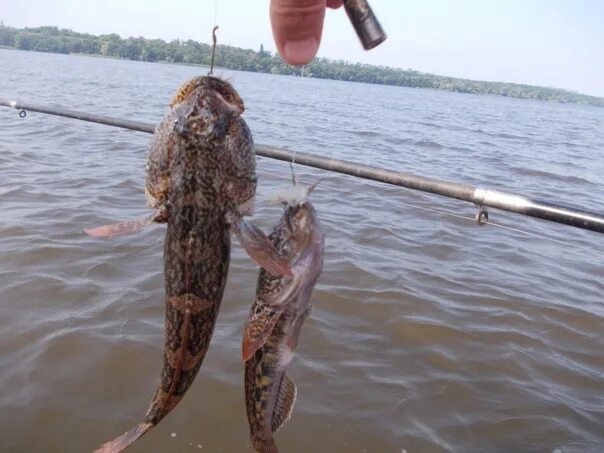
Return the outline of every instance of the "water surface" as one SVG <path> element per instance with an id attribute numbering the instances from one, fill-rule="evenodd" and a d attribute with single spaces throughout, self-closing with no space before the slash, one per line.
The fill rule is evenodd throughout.
<path id="1" fill-rule="evenodd" d="M 283 452 L 553 452 L 599 452 L 604 444 L 604 276 L 602 235 L 491 210 L 491 220 L 514 230 L 474 224 L 475 209 L 468 204 L 297 166 L 298 177 L 308 183 L 323 179 L 312 197 L 328 235 L 324 271 L 314 295 L 315 310 L 304 329 L 290 374 L 300 388 L 293 418 L 275 437 Z M 85 236 L 82 229 L 147 213 L 143 191 L 144 166 L 150 135 L 33 113 L 21 120 L 14 110 L 0 110 L 0 450 L 11 452 L 86 452 L 133 426 L 143 416 L 160 375 L 163 341 L 162 225 L 133 236 L 101 241 Z M 597 211 L 604 211 L 604 109 L 485 96 L 225 71 L 246 102 L 246 117 L 257 142 L 467 183 L 482 185 Z M 197 380 L 180 405 L 160 425 L 133 446 L 132 452 L 198 451 L 250 452 L 244 405 L 240 347 L 243 324 L 253 298 L 257 269 L 235 244 L 228 285 L 211 347 Z M 191 67 L 0 50 L 0 96 L 158 123 L 176 86 L 204 70 Z M 260 158 L 256 221 L 266 230 L 277 221 L 280 207 L 269 204 L 271 192 L 290 181 L 288 165 Z"/>

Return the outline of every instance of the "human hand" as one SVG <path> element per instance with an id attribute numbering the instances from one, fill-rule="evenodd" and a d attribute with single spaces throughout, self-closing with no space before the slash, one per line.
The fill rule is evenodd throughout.
<path id="1" fill-rule="evenodd" d="M 301 65 L 309 63 L 317 53 L 320 44 L 326 7 L 335 8 L 342 6 L 344 0 L 271 0 L 270 7 L 270 16 L 274 38 L 279 53 L 288 64 Z"/>

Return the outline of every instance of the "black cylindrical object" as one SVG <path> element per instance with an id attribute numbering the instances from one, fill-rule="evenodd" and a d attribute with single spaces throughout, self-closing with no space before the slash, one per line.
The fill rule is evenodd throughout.
<path id="1" fill-rule="evenodd" d="M 365 50 L 369 50 L 375 47 L 384 41 L 387 37 L 371 8 L 366 0 L 344 0 L 344 7 L 351 22 Z"/>

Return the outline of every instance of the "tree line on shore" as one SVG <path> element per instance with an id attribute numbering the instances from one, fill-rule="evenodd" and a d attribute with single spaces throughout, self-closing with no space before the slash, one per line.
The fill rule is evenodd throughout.
<path id="1" fill-rule="evenodd" d="M 288 75 L 302 75 L 317 78 L 421 88 L 429 88 L 467 93 L 486 94 L 571 103 L 581 103 L 604 107 L 604 99 L 560 89 L 510 83 L 477 81 L 436 75 L 410 70 L 341 61 L 324 58 L 318 58 L 302 69 L 288 65 L 277 55 L 273 55 L 261 46 L 257 51 L 218 44 L 214 64 L 227 69 Z M 210 65 L 212 45 L 191 40 L 173 40 L 169 42 L 159 39 L 148 39 L 141 37 L 121 38 L 118 34 L 93 35 L 50 26 L 20 29 L 6 26 L 0 23 L 0 46 L 12 47 L 17 49 L 67 54 L 86 54 L 150 62 L 166 62 L 197 65 Z"/>

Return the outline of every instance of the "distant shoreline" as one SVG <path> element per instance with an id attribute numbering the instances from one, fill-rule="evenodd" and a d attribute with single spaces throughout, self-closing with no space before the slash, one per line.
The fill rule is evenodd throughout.
<path id="1" fill-rule="evenodd" d="M 513 83 L 480 81 L 422 73 L 417 71 L 332 60 L 319 57 L 302 69 L 288 65 L 278 56 L 264 50 L 261 44 L 259 51 L 230 46 L 218 45 L 215 66 L 225 69 L 284 75 L 291 75 L 325 79 L 417 88 L 427 88 L 462 93 L 485 94 L 517 98 L 582 104 L 604 107 L 604 98 L 560 89 Z M 209 67 L 211 55 L 211 45 L 191 40 L 175 40 L 168 43 L 160 39 L 132 38 L 123 39 L 117 34 L 95 36 L 49 26 L 21 29 L 0 25 L 0 48 L 64 54 L 69 54 L 137 61 L 179 64 L 190 66 Z"/>
<path id="2" fill-rule="evenodd" d="M 126 58 L 114 56 L 109 56 L 100 54 L 76 53 L 71 53 L 49 52 L 34 50 L 26 50 L 30 52 L 49 53 L 57 55 L 79 56 L 103 59 L 108 59 L 122 61 L 127 61 L 160 64 L 168 64 L 182 66 L 205 68 L 209 69 L 209 65 L 190 63 L 177 63 L 165 60 L 149 62 L 151 61 L 145 61 L 133 60 Z M 8 50 L 23 51 L 26 51 L 22 49 L 19 49 L 13 46 L 0 45 L 0 49 Z M 225 68 L 220 66 L 214 65 L 214 70 L 229 70 L 229 68 Z"/>

